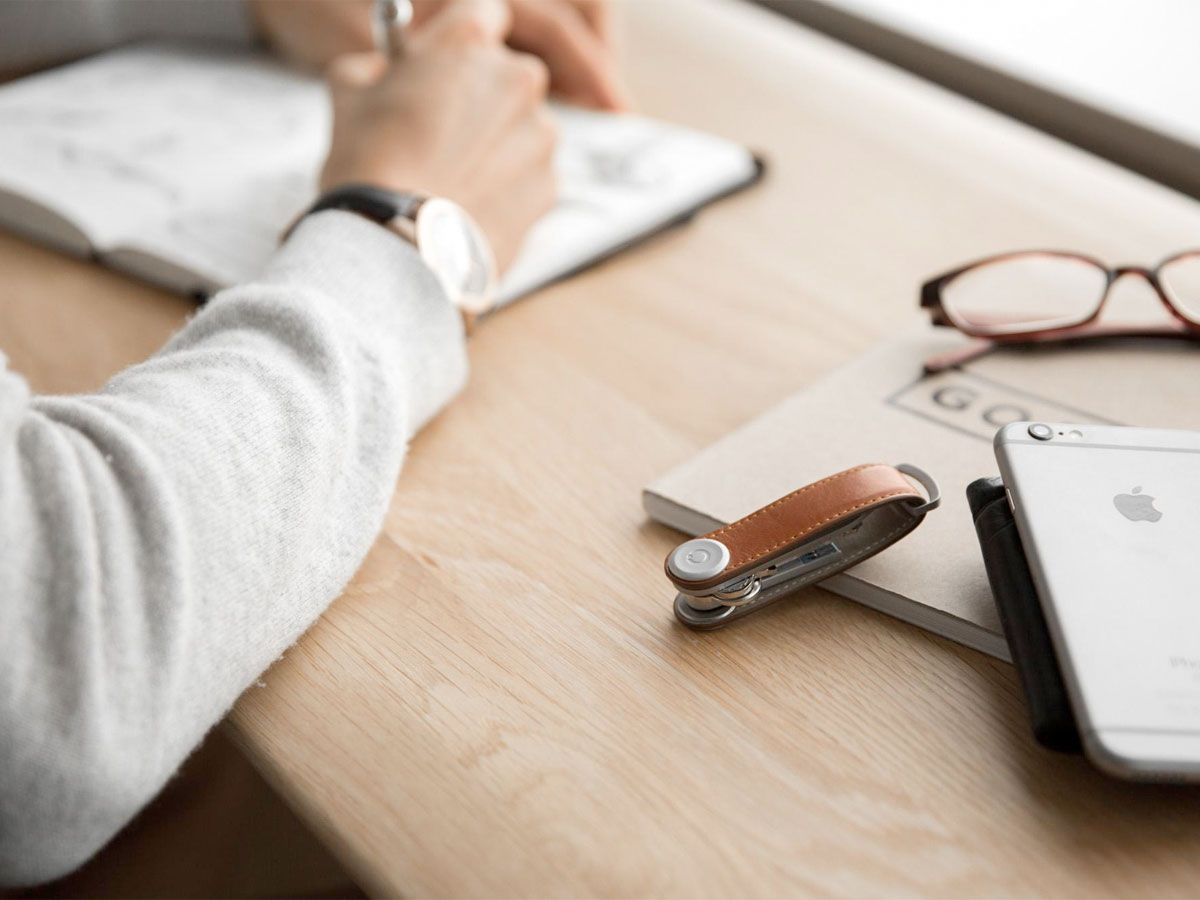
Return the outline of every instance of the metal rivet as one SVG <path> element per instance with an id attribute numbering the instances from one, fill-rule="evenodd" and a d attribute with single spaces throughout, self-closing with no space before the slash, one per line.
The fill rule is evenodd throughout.
<path id="1" fill-rule="evenodd" d="M 704 581 L 720 574 L 729 564 L 731 556 L 728 548 L 719 541 L 704 538 L 687 541 L 673 551 L 668 560 L 668 568 L 675 577 L 687 581 Z"/>

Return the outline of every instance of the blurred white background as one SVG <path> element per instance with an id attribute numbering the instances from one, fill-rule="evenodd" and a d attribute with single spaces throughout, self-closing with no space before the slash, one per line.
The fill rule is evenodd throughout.
<path id="1" fill-rule="evenodd" d="M 978 0 L 760 0 L 764 5 L 1031 124 L 1200 198 L 1200 2 L 1196 0 L 1010 0 L 1001 3 Z"/>
<path id="2" fill-rule="evenodd" d="M 939 0 L 834 0 L 830 3 L 1010 74 L 1076 98 L 1152 128 L 1185 137 L 1200 144 L 1200 3 L 1195 0 L 1091 0 L 1009 0 L 1002 2 Z"/>

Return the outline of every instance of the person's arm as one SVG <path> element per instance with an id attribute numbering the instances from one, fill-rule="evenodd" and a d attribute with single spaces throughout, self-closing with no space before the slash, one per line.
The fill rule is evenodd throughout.
<path id="1" fill-rule="evenodd" d="M 81 863 L 147 801 L 251 680 L 301 634 L 352 575 L 381 523 L 409 433 L 459 390 L 466 373 L 460 319 L 412 248 L 385 230 L 349 213 L 328 212 L 303 223 L 260 280 L 220 295 L 153 359 L 120 375 L 94 396 L 29 398 L 18 376 L 0 373 L 0 864 L 0 883 L 35 883 L 63 874 Z"/>
<path id="2" fill-rule="evenodd" d="M 95 395 L 32 398 L 20 377 L 0 367 L 0 885 L 26 885 L 60 876 L 85 861 L 149 800 L 242 691 L 303 632 L 345 585 L 367 552 L 385 514 L 407 438 L 460 389 L 467 371 L 460 317 L 411 245 L 379 226 L 346 212 L 323 212 L 303 221 L 257 281 L 220 293 L 153 358 L 122 373 Z M 329 187 L 350 180 L 457 195 L 491 234 L 520 233 L 552 202 L 551 134 L 542 127 L 546 74 L 501 46 L 508 13 L 497 2 L 462 0 L 391 69 L 337 89 L 334 148 L 324 176 Z"/>

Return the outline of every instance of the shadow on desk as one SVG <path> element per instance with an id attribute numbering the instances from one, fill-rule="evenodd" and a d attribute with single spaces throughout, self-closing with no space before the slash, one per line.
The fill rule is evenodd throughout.
<path id="1" fill-rule="evenodd" d="M 1083 757 L 1047 751 L 1034 741 L 1015 670 L 1008 664 L 812 587 L 750 618 L 715 631 L 695 632 L 674 621 L 670 611 L 671 588 L 664 576 L 661 596 L 664 660 L 686 676 L 697 692 L 721 698 L 731 721 L 721 739 L 732 745 L 768 724 L 770 740 L 756 745 L 764 769 L 772 767 L 772 758 L 787 758 L 819 773 L 826 767 L 855 769 L 855 783 L 891 793 L 897 808 L 908 809 L 905 774 L 930 764 L 927 758 L 898 758 L 889 746 L 925 746 L 929 758 L 961 758 L 966 771 L 982 766 L 993 768 L 991 786 L 969 797 L 973 821 L 1006 823 L 1049 849 L 1065 870 L 1113 868 L 1112 891 L 1138 893 L 1136 881 L 1122 882 L 1128 863 L 1177 867 L 1193 848 L 1200 829 L 1200 787 L 1124 782 L 1102 774 Z M 939 733 L 893 734 L 888 729 L 923 728 L 921 717 L 893 715 L 940 704 L 954 706 L 950 723 Z M 642 538 L 666 549 L 681 537 L 675 532 L 649 522 L 641 528 Z M 662 704 L 687 705 L 689 697 L 663 695 Z M 945 672 L 948 665 L 954 667 L 953 681 L 940 681 L 929 673 Z M 871 690 L 865 700 L 849 685 L 868 682 Z M 936 820 L 939 815 L 924 802 L 915 812 Z M 877 746 L 876 756 L 855 755 L 855 747 Z M 962 772 L 946 772 L 950 786 Z M 1131 837 L 1114 843 L 1114 831 Z M 878 649 L 893 644 L 898 654 Z M 717 736 L 697 735 L 701 743 Z"/>
<path id="2" fill-rule="evenodd" d="M 137 898 L 232 897 L 361 898 L 363 894 L 339 865 L 282 802 L 218 726 L 188 760 L 159 796 L 83 868 L 60 881 L 29 891 L 0 895 L 15 898 Z"/>

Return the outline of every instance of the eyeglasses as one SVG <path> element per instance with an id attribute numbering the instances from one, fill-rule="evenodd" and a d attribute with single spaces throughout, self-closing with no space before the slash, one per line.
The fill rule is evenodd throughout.
<path id="1" fill-rule="evenodd" d="M 921 289 L 920 306 L 929 309 L 934 325 L 953 327 L 977 340 L 965 347 L 925 362 L 927 374 L 963 364 L 1005 344 L 1066 341 L 1104 337 L 1164 337 L 1200 340 L 1200 250 L 1186 250 L 1165 259 L 1153 269 L 1134 266 L 1111 268 L 1083 254 L 1041 250 L 1007 253 L 968 264 L 926 282 Z M 1172 317 L 1161 326 L 1097 322 L 1114 282 L 1127 275 L 1141 276 L 1150 284 Z"/>

